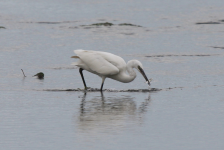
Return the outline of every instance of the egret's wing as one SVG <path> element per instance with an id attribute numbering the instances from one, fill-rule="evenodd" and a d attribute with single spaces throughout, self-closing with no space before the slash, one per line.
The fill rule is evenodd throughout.
<path id="1" fill-rule="evenodd" d="M 119 69 L 111 63 L 105 59 L 105 58 L 93 51 L 77 50 L 73 51 L 77 54 L 82 61 L 87 66 L 89 70 L 87 71 L 90 71 L 99 75 L 105 75 L 103 76 L 112 75 L 119 73 Z"/>

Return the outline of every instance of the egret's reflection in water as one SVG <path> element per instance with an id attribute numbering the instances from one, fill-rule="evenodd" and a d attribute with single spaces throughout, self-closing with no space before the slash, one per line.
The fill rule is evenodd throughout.
<path id="1" fill-rule="evenodd" d="M 118 97 L 116 96 L 109 97 L 105 97 L 103 93 L 99 96 L 92 97 L 88 100 L 88 93 L 84 93 L 84 94 L 81 101 L 80 108 L 80 114 L 78 117 L 78 125 L 80 130 L 83 130 L 82 129 L 86 132 L 90 132 L 91 130 L 95 130 L 94 131 L 98 129 L 102 131 L 104 129 L 112 129 L 126 127 L 129 123 L 134 124 L 132 123 L 141 124 L 144 120 L 144 115 L 147 110 L 151 100 L 150 97 L 145 94 L 137 98 L 133 97 L 129 95 L 123 95 Z"/>

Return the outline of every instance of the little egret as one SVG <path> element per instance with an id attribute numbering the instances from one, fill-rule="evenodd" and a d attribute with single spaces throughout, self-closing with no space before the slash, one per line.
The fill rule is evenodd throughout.
<path id="1" fill-rule="evenodd" d="M 71 64 L 79 67 L 79 71 L 86 91 L 88 89 L 87 88 L 84 77 L 82 71 L 86 70 L 101 77 L 102 79 L 101 89 L 100 90 L 102 91 L 105 79 L 110 78 L 121 82 L 126 83 L 130 82 L 134 80 L 136 76 L 136 74 L 133 68 L 137 69 L 143 76 L 148 84 L 150 86 L 150 82 L 147 77 L 144 71 L 143 72 L 143 67 L 140 61 L 136 60 L 130 60 L 126 65 L 126 62 L 120 57 L 116 55 L 106 52 L 97 51 L 85 50 L 74 50 L 74 51 L 77 55 L 78 56 L 73 56 L 70 58 L 76 58 L 79 60 L 78 61 Z"/>

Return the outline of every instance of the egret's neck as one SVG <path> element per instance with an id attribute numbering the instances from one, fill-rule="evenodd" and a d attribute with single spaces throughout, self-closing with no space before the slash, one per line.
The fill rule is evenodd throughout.
<path id="1" fill-rule="evenodd" d="M 134 65 L 134 60 L 130 60 L 127 64 L 125 69 L 120 72 L 119 74 L 112 76 L 108 77 L 118 81 L 125 83 L 128 83 L 132 81 L 136 78 L 136 74 L 134 70 L 133 71 Z"/>
<path id="2" fill-rule="evenodd" d="M 136 77 L 136 72 L 132 69 L 134 68 L 134 64 L 133 64 L 132 60 L 128 62 L 126 67 L 126 71 L 124 71 L 124 72 L 120 74 L 119 79 L 119 81 L 126 83 L 133 81 Z M 127 70 L 127 74 L 126 72 Z"/>
<path id="3" fill-rule="evenodd" d="M 136 75 L 136 73 L 133 68 L 134 68 L 134 64 L 133 60 L 129 60 L 131 61 L 128 61 L 127 66 L 127 71 L 129 75 L 132 80 L 130 81 L 133 81 L 135 79 Z"/>

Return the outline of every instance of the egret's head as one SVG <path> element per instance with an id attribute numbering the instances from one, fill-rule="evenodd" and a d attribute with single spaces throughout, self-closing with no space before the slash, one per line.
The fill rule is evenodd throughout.
<path id="1" fill-rule="evenodd" d="M 143 69 L 143 66 L 141 62 L 137 60 L 134 60 L 134 67 L 142 74 L 146 81 L 149 86 L 150 86 L 150 81 L 147 77 Z"/>

